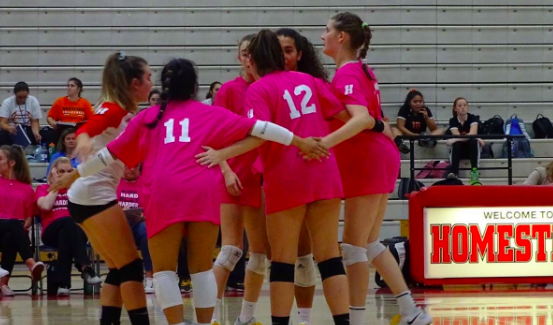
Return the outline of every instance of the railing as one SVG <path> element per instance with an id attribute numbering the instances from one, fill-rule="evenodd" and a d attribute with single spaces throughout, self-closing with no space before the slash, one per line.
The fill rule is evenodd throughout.
<path id="1" fill-rule="evenodd" d="M 524 138 L 526 135 L 424 135 L 420 136 L 401 136 L 400 139 L 404 139 L 409 141 L 410 153 L 410 178 L 414 180 L 416 171 L 422 170 L 425 168 L 415 168 L 415 141 L 422 140 L 435 140 L 435 141 L 447 139 L 470 139 L 474 138 L 481 139 L 505 139 L 508 145 L 508 148 L 511 148 L 513 139 L 518 138 Z M 478 170 L 507 170 L 508 174 L 508 185 L 512 185 L 512 151 L 507 149 L 507 167 L 488 167 L 478 168 Z M 471 168 L 459 168 L 459 170 L 471 170 Z M 436 170 L 448 170 L 444 168 L 436 168 Z"/>

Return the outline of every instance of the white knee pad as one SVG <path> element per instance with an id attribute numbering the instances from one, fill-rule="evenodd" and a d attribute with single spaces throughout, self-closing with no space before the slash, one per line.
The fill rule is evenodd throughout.
<path id="1" fill-rule="evenodd" d="M 250 257 L 246 268 L 251 271 L 257 274 L 265 276 L 266 265 L 265 262 L 266 256 L 265 254 L 255 253 L 250 253 Z"/>
<path id="2" fill-rule="evenodd" d="M 367 258 L 370 264 L 378 255 L 379 255 L 384 251 L 386 250 L 386 246 L 385 246 L 378 241 L 375 241 L 368 244 L 366 252 Z"/>
<path id="3" fill-rule="evenodd" d="M 215 276 L 212 269 L 207 271 L 193 274 L 191 274 L 191 279 L 192 285 L 194 289 L 193 294 L 193 299 L 195 308 L 211 308 L 216 306 L 217 298 L 217 285 Z"/>
<path id="4" fill-rule="evenodd" d="M 154 287 L 156 292 L 156 296 L 159 304 L 163 310 L 165 309 L 183 304 L 183 300 L 179 288 L 179 280 L 176 272 L 172 271 L 163 271 L 154 273 Z"/>
<path id="5" fill-rule="evenodd" d="M 304 256 L 298 257 L 295 264 L 295 274 L 294 285 L 301 287 L 310 287 L 316 285 L 316 274 L 315 265 L 312 253 Z"/>
<path id="6" fill-rule="evenodd" d="M 344 266 L 350 266 L 359 263 L 368 261 L 367 256 L 367 249 L 363 247 L 354 246 L 346 243 L 341 244 Z"/>
<path id="7" fill-rule="evenodd" d="M 233 246 L 229 245 L 221 246 L 221 250 L 217 257 L 216 262 L 215 260 L 215 265 L 226 269 L 232 272 L 243 254 L 243 252 L 240 248 Z"/>

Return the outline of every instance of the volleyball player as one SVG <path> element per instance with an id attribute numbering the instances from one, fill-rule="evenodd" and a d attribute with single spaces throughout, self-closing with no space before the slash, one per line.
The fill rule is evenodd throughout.
<path id="1" fill-rule="evenodd" d="M 335 152 L 344 187 L 345 207 L 345 224 L 343 237 L 342 252 L 348 275 L 350 299 L 350 322 L 354 325 L 363 324 L 366 297 L 369 281 L 369 262 L 374 265 L 396 296 L 400 308 L 401 324 L 417 325 L 432 323 L 432 318 L 421 309 L 417 308 L 396 261 L 389 251 L 379 241 L 379 233 L 385 214 L 389 194 L 393 191 L 399 170 L 400 158 L 389 127 L 386 122 L 382 122 L 380 93 L 377 80 L 371 69 L 361 61 L 366 57 L 372 36 L 370 27 L 354 14 L 345 12 L 335 15 L 328 23 L 322 37 L 324 44 L 323 52 L 335 61 L 337 70 L 331 85 L 333 92 L 348 109 L 361 109 L 369 112 L 375 124 L 372 132 L 363 132 L 336 147 Z M 338 130 L 343 124 L 336 120 L 331 127 Z M 321 142 L 325 144 L 324 138 Z"/>
<path id="2" fill-rule="evenodd" d="M 101 301 L 102 309 L 101 324 L 120 324 L 121 307 L 124 304 L 132 324 L 149 324 L 143 281 L 143 270 L 142 261 L 138 255 L 132 234 L 121 207 L 117 203 L 117 194 L 116 189 L 125 167 L 119 162 L 104 169 L 99 173 L 78 179 L 68 191 L 69 209 L 72 218 L 82 227 L 94 248 L 105 260 L 109 268 L 101 293 Z M 108 56 L 103 72 L 101 97 L 93 116 L 78 129 L 76 153 L 82 161 L 86 160 L 91 154 L 95 154 L 122 133 L 130 120 L 138 110 L 138 103 L 147 101 L 148 95 L 152 86 L 150 69 L 146 61 L 140 57 L 128 56 L 121 51 Z M 51 186 L 48 191 L 55 191 L 61 189 Z"/>
<path id="3" fill-rule="evenodd" d="M 221 183 L 221 223 L 222 245 L 221 250 L 215 262 L 214 271 L 218 286 L 217 301 L 212 320 L 213 325 L 221 323 L 221 300 L 226 288 L 229 276 L 244 253 L 242 249 L 244 228 L 245 227 L 250 248 L 250 256 L 246 271 L 244 297 L 240 314 L 235 324 L 262 324 L 257 322 L 254 316 L 255 309 L 264 280 L 267 239 L 264 214 L 261 208 L 261 174 L 253 171 L 252 167 L 258 156 L 257 151 L 251 151 L 220 165 L 224 178 Z M 244 102 L 247 89 L 254 80 L 248 61 L 248 45 L 255 34 L 245 36 L 240 42 L 238 57 L 243 69 L 243 74 L 223 85 L 217 94 L 214 105 L 226 108 L 237 115 L 246 116 Z"/>

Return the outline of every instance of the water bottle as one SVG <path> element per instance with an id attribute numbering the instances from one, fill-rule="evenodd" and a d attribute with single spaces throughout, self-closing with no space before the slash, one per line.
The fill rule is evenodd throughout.
<path id="1" fill-rule="evenodd" d="M 46 143 L 42 143 L 41 148 L 41 162 L 48 162 L 48 149 L 46 145 Z"/>
<path id="2" fill-rule="evenodd" d="M 50 144 L 48 148 L 48 160 L 51 160 L 53 156 L 56 152 L 56 148 L 54 143 L 50 143 Z"/>
<path id="3" fill-rule="evenodd" d="M 479 174 L 477 168 L 472 168 L 472 170 L 470 174 L 470 181 L 471 185 L 480 185 L 479 178 Z"/>
<path id="4" fill-rule="evenodd" d="M 37 146 L 33 153 L 34 153 L 34 158 L 36 161 L 37 162 L 41 162 L 42 160 L 42 148 L 41 146 Z"/>

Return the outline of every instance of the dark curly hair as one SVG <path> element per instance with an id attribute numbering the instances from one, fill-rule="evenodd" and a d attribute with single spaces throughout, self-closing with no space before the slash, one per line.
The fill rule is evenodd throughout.
<path id="1" fill-rule="evenodd" d="M 282 36 L 290 38 L 294 40 L 294 44 L 298 53 L 302 52 L 302 59 L 297 63 L 298 71 L 309 74 L 314 77 L 328 81 L 328 75 L 321 61 L 318 53 L 311 42 L 294 29 L 286 28 L 282 28 L 276 31 L 277 36 Z"/>

